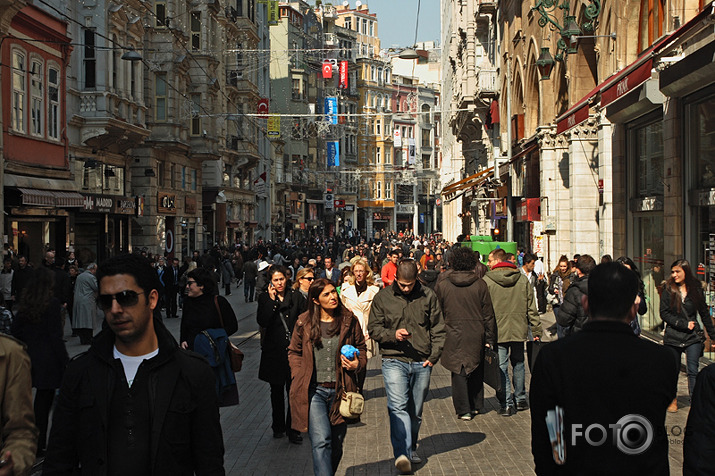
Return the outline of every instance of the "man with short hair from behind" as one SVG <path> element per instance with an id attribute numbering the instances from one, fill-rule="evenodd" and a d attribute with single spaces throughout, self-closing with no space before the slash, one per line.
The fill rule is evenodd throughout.
<path id="1" fill-rule="evenodd" d="M 557 323 L 565 328 L 564 335 L 568 336 L 581 330 L 588 319 L 588 314 L 582 304 L 582 298 L 587 294 L 588 286 L 589 274 L 596 266 L 595 260 L 588 254 L 580 255 L 576 263 L 576 270 L 577 278 L 571 283 L 564 296 L 564 301 L 556 315 Z"/>
<path id="2" fill-rule="evenodd" d="M 581 332 L 549 344 L 542 349 L 534 365 L 530 388 L 532 449 L 536 474 L 541 475 L 564 474 L 595 475 L 613 474 L 632 475 L 669 475 L 668 436 L 665 426 L 666 409 L 676 394 L 678 370 L 670 352 L 662 346 L 635 336 L 629 324 L 637 315 L 639 282 L 636 275 L 618 263 L 605 263 L 594 268 L 589 277 L 585 307 L 590 317 Z M 547 413 L 559 406 L 563 411 L 563 432 L 558 440 L 565 446 L 565 462 L 561 465 L 555 462 L 556 435 L 547 428 Z"/>
<path id="3" fill-rule="evenodd" d="M 107 328 L 95 337 L 89 351 L 72 360 L 67 368 L 54 414 L 47 454 L 43 468 L 43 475 L 78 474 L 89 476 L 100 475 L 224 475 L 223 460 L 224 448 L 213 372 L 206 361 L 196 354 L 181 349 L 166 327 L 153 315 L 159 300 L 157 274 L 146 259 L 138 255 L 125 255 L 109 258 L 96 272 L 99 285 L 98 303 L 104 312 Z"/>
<path id="4" fill-rule="evenodd" d="M 387 398 L 391 440 L 396 467 L 402 474 L 410 474 L 413 465 L 422 462 L 416 451 L 419 432 L 422 421 L 422 408 L 428 392 L 432 368 L 440 359 L 445 339 L 445 326 L 438 298 L 433 291 L 419 283 L 417 279 L 418 271 L 415 260 L 402 260 L 398 265 L 394 283 L 380 290 L 373 300 L 368 321 L 369 336 L 379 343 L 382 356 L 382 370 Z"/>

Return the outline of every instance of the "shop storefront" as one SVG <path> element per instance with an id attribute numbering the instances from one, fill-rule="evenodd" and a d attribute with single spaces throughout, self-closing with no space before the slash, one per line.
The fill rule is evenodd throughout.
<path id="1" fill-rule="evenodd" d="M 129 252 L 130 248 L 131 224 L 131 217 L 136 213 L 136 200 L 132 198 L 102 195 L 82 194 L 83 205 L 71 219 L 70 245 L 82 263 L 100 262 L 118 254 Z"/>

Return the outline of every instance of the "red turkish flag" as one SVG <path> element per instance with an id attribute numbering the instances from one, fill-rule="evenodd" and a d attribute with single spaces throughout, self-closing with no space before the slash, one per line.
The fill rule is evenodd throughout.
<path id="1" fill-rule="evenodd" d="M 323 77 L 324 79 L 328 79 L 332 78 L 332 64 L 328 62 L 324 63 L 323 64 L 322 69 Z"/>

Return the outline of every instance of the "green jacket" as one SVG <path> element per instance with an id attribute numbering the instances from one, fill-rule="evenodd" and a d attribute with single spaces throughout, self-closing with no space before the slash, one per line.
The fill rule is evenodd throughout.
<path id="1" fill-rule="evenodd" d="M 435 365 L 441 356 L 446 335 L 444 320 L 438 298 L 434 292 L 417 281 L 412 291 L 407 295 L 403 294 L 395 283 L 379 291 L 373 300 L 367 325 L 370 337 L 380 344 L 380 350 L 383 358 L 392 358 L 406 362 L 421 362 L 428 360 Z M 403 328 L 413 335 L 405 341 L 398 341 L 395 336 L 396 331 Z"/>
<path id="2" fill-rule="evenodd" d="M 541 337 L 542 330 L 533 289 L 527 277 L 518 269 L 500 262 L 496 267 L 487 273 L 484 278 L 490 294 L 495 315 L 497 327 L 497 343 L 526 341 L 528 337 L 528 328 L 531 327 L 533 337 Z"/>

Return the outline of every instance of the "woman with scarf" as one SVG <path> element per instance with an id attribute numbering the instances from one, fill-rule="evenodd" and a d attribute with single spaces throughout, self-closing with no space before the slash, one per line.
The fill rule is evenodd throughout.
<path id="1" fill-rule="evenodd" d="M 373 299 L 380 289 L 374 282 L 373 275 L 369 268 L 368 264 L 363 260 L 358 260 L 353 265 L 351 269 L 352 276 L 348 283 L 343 284 L 340 297 L 345 307 L 353 313 L 357 318 L 363 331 L 366 345 L 368 359 L 377 353 L 377 345 L 369 336 L 367 330 L 368 319 Z M 366 374 L 366 368 L 362 368 L 358 375 L 358 386 L 362 394 Z"/>

